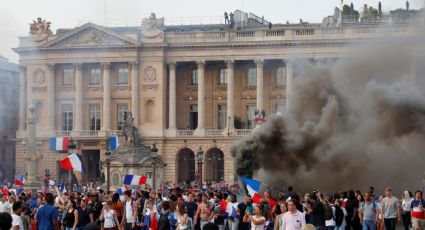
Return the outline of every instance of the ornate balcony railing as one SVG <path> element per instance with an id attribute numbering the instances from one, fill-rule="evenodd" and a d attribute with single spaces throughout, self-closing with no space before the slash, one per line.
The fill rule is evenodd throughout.
<path id="1" fill-rule="evenodd" d="M 98 130 L 82 130 L 80 131 L 55 131 L 55 136 L 58 137 L 71 137 L 80 138 L 85 137 L 83 138 L 88 138 L 109 137 L 107 136 L 115 135 L 122 136 L 123 134 L 121 130 L 102 131 Z"/>

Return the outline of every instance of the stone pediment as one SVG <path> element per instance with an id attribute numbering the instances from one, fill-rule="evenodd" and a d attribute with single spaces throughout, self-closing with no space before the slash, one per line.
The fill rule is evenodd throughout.
<path id="1" fill-rule="evenodd" d="M 71 31 L 45 44 L 42 48 L 91 48 L 114 47 L 134 47 L 138 46 L 138 42 L 130 38 L 126 37 L 111 30 L 105 27 L 100 26 L 90 23 L 88 23 Z"/>

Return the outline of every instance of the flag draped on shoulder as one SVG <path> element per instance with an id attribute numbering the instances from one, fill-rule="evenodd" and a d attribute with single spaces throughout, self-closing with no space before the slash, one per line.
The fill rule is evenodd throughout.
<path id="1" fill-rule="evenodd" d="M 58 137 L 60 138 L 52 137 L 54 138 L 50 138 L 50 150 L 53 151 L 67 151 L 68 149 L 68 147 L 69 141 L 67 137 Z"/>
<path id="2" fill-rule="evenodd" d="M 245 184 L 249 194 L 254 203 L 258 204 L 262 198 L 262 197 L 259 193 L 261 182 L 256 180 L 251 179 L 244 177 L 240 177 L 241 181 Z"/>
<path id="3" fill-rule="evenodd" d="M 124 179 L 124 184 L 127 185 L 139 185 L 146 184 L 147 178 L 146 176 L 134 175 L 126 175 Z"/>
<path id="4" fill-rule="evenodd" d="M 85 169 L 80 155 L 75 153 L 74 153 L 70 155 L 69 155 L 64 159 L 60 162 L 60 166 L 64 169 L 67 170 L 73 170 L 81 172 L 85 172 Z"/>

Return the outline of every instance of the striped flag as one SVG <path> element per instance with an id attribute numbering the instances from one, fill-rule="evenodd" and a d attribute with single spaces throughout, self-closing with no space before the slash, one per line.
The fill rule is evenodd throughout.
<path id="1" fill-rule="evenodd" d="M 123 195 L 124 190 L 125 191 L 127 191 L 127 186 L 124 185 L 124 186 L 119 187 L 117 190 L 117 192 L 120 196 Z"/>
<path id="2" fill-rule="evenodd" d="M 134 175 L 126 175 L 124 179 L 124 184 L 127 185 L 141 185 L 146 183 L 147 178 L 146 176 Z"/>
<path id="3" fill-rule="evenodd" d="M 53 151 L 67 151 L 68 149 L 68 147 L 69 141 L 67 137 L 62 137 L 58 138 L 54 137 L 52 138 L 50 138 L 50 150 Z"/>
<path id="4" fill-rule="evenodd" d="M 64 159 L 60 162 L 60 165 L 63 169 L 68 170 L 73 170 L 85 173 L 85 169 L 80 155 L 75 153 L 74 153 L 70 155 L 69 155 Z"/>
<path id="5" fill-rule="evenodd" d="M 53 180 L 50 180 L 49 178 L 48 183 L 50 186 L 55 186 L 56 184 L 57 183 Z"/>

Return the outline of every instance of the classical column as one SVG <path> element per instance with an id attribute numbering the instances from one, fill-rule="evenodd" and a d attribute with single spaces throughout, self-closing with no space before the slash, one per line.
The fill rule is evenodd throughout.
<path id="1" fill-rule="evenodd" d="M 260 59 L 259 60 L 255 60 L 255 62 L 257 69 L 257 75 L 256 80 L 257 78 L 257 83 L 256 90 L 257 88 L 256 102 L 257 110 L 261 113 L 264 109 L 263 102 L 264 104 L 264 95 L 263 76 L 263 67 L 264 61 Z"/>
<path id="2" fill-rule="evenodd" d="M 169 83 L 169 125 L 168 129 L 172 131 L 176 130 L 176 81 L 176 67 L 177 63 L 175 62 L 170 62 L 168 63 L 169 67 L 169 78 L 170 76 Z"/>
<path id="3" fill-rule="evenodd" d="M 205 68 L 205 61 L 199 61 L 198 63 L 197 61 L 198 73 L 198 121 L 197 128 L 195 132 L 197 136 L 204 136 L 205 134 L 205 80 L 204 76 Z"/>
<path id="4" fill-rule="evenodd" d="M 47 64 L 49 70 L 48 83 L 49 81 L 48 88 L 48 107 L 49 115 L 48 126 L 48 130 L 52 132 L 55 130 L 55 64 Z"/>
<path id="5" fill-rule="evenodd" d="M 131 107 L 132 115 L 134 119 L 134 123 L 137 128 L 138 125 L 139 117 L 138 113 L 139 109 L 139 85 L 138 66 L 138 62 L 135 62 L 131 63 L 132 76 L 131 91 Z"/>
<path id="6" fill-rule="evenodd" d="M 291 61 L 290 59 L 286 60 L 286 69 L 287 73 L 286 74 L 286 107 L 289 113 L 291 110 L 292 95 L 293 87 L 293 83 L 294 79 L 293 72 L 293 65 Z"/>
<path id="7" fill-rule="evenodd" d="M 75 113 L 75 126 L 74 130 L 79 131 L 83 130 L 82 124 L 83 118 L 82 114 L 83 114 L 82 102 L 83 98 L 82 96 L 83 92 L 82 77 L 82 72 L 81 67 L 82 69 L 82 64 L 80 63 L 76 63 L 74 64 L 75 70 L 75 93 L 76 91 L 75 98 L 75 102 L 76 106 Z"/>
<path id="8" fill-rule="evenodd" d="M 227 123 L 227 127 L 225 131 L 228 135 L 232 133 L 234 129 L 234 60 L 228 60 L 230 61 L 226 61 L 227 71 L 227 106 L 226 104 L 227 112 L 227 118 L 228 116 Z"/>
<path id="9" fill-rule="evenodd" d="M 413 84 L 417 83 L 416 82 L 417 74 L 416 63 L 416 59 L 413 59 L 410 64 L 409 79 L 409 81 Z"/>
<path id="10" fill-rule="evenodd" d="M 19 131 L 25 131 L 26 123 L 26 112 L 27 108 L 26 103 L 26 73 L 27 67 L 24 65 L 19 65 L 20 77 L 20 87 L 19 114 Z"/>
<path id="11" fill-rule="evenodd" d="M 107 131 L 110 130 L 110 111 L 111 95 L 110 74 L 110 63 L 104 63 L 102 64 L 103 70 L 103 114 L 102 112 L 103 118 L 103 130 Z"/>

